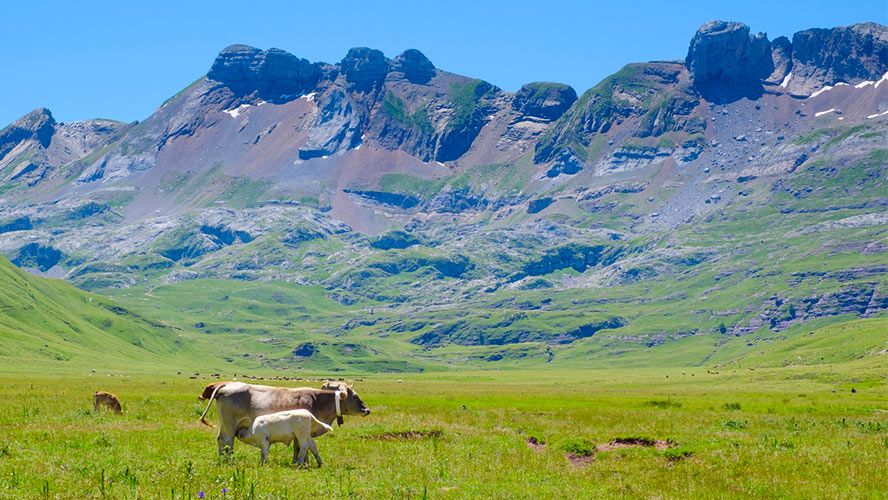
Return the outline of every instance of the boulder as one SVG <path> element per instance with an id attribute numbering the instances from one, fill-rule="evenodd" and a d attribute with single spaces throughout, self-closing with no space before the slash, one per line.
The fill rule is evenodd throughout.
<path id="1" fill-rule="evenodd" d="M 512 104 L 513 109 L 525 116 L 540 118 L 547 120 L 554 120 L 564 114 L 577 99 L 576 91 L 568 85 L 558 83 L 540 82 L 534 82 L 522 86 L 516 94 Z"/>

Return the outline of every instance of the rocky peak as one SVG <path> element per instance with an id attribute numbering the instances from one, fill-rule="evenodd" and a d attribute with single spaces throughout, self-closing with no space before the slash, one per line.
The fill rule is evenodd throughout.
<path id="1" fill-rule="evenodd" d="M 805 96 L 825 85 L 833 85 L 839 82 L 856 83 L 866 80 L 874 81 L 880 79 L 888 70 L 888 26 L 870 22 L 829 29 L 810 29 L 795 33 L 792 42 L 792 75 L 788 86 L 791 93 Z"/>
<path id="2" fill-rule="evenodd" d="M 781 36 L 771 42 L 771 57 L 774 68 L 773 72 L 765 81 L 766 84 L 781 84 L 785 78 L 790 73 L 793 64 L 792 57 L 792 45 L 787 37 Z"/>
<path id="3" fill-rule="evenodd" d="M 762 81 L 771 75 L 774 70 L 774 64 L 771 57 L 771 45 L 763 32 L 751 36 L 749 26 L 738 22 L 710 21 L 700 27 L 693 38 L 685 61 L 695 83 L 701 91 L 716 90 L 721 87 L 743 90 L 760 88 Z"/>
<path id="4" fill-rule="evenodd" d="M 321 71 L 319 66 L 280 49 L 273 48 L 266 51 L 246 45 L 232 45 L 220 52 L 207 75 L 209 79 L 218 81 L 226 85 L 238 94 L 249 94 L 256 91 L 262 98 L 270 100 L 301 94 L 315 88 L 320 77 Z"/>
<path id="5" fill-rule="evenodd" d="M 423 53 L 416 49 L 408 49 L 394 59 L 392 63 L 392 70 L 403 73 L 409 82 L 417 84 L 423 84 L 427 83 L 435 76 L 436 68 L 428 58 Z"/>
<path id="6" fill-rule="evenodd" d="M 341 63 L 342 70 L 345 75 L 346 81 L 359 88 L 367 88 L 377 86 L 383 82 L 389 70 L 389 61 L 381 51 L 364 47 L 351 48 Z"/>
<path id="7" fill-rule="evenodd" d="M 517 93 L 511 107 L 523 115 L 553 121 L 563 115 L 577 99 L 576 91 L 570 86 L 565 84 L 545 82 L 534 82 L 522 86 Z"/>
<path id="8" fill-rule="evenodd" d="M 57 123 L 48 109 L 44 108 L 39 108 L 25 115 L 14 122 L 0 132 L 0 160 L 18 144 L 25 140 L 36 140 L 43 148 L 47 148 L 51 141 Z"/>

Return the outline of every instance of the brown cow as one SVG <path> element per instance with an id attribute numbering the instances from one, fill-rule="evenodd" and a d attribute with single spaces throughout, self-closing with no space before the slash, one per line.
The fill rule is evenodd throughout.
<path id="1" fill-rule="evenodd" d="M 240 427 L 249 427 L 256 417 L 281 411 L 299 409 L 309 410 L 320 421 L 329 425 L 340 415 L 367 415 L 371 412 L 353 389 L 349 388 L 345 391 L 322 390 L 311 388 L 291 388 L 249 384 L 233 381 L 227 382 L 215 382 L 206 386 L 201 395 L 201 399 L 209 399 L 209 403 L 200 420 L 206 425 L 215 427 L 205 418 L 213 402 L 217 400 L 217 407 L 220 423 L 217 439 L 220 456 L 233 450 L 235 432 Z M 322 431 L 312 435 L 316 437 L 325 433 Z"/>
<path id="2" fill-rule="evenodd" d="M 121 414 L 122 410 L 119 398 L 113 394 L 103 391 L 96 391 L 93 396 L 94 406 L 94 411 L 98 413 L 100 406 L 105 406 L 107 412 L 107 409 L 111 409 L 116 414 Z"/>

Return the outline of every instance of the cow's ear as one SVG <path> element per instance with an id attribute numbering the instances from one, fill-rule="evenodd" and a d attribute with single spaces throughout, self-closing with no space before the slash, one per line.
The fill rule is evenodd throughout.
<path id="1" fill-rule="evenodd" d="M 340 391 L 339 394 L 339 398 L 340 400 L 344 400 L 346 399 L 348 395 L 347 392 L 343 391 Z"/>

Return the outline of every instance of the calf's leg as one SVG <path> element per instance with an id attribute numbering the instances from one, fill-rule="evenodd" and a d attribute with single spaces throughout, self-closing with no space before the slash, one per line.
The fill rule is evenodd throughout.
<path id="1" fill-rule="evenodd" d="M 308 439 L 309 443 L 309 448 L 313 454 L 316 460 L 318 468 L 322 466 L 322 461 L 320 456 L 315 442 L 313 439 L 310 438 Z"/>
<path id="2" fill-rule="evenodd" d="M 305 464 L 308 448 L 308 440 L 299 441 L 298 444 L 299 445 L 298 452 L 298 457 L 296 456 L 296 446 L 297 440 L 294 438 L 294 464 L 301 466 L 301 465 Z"/>

